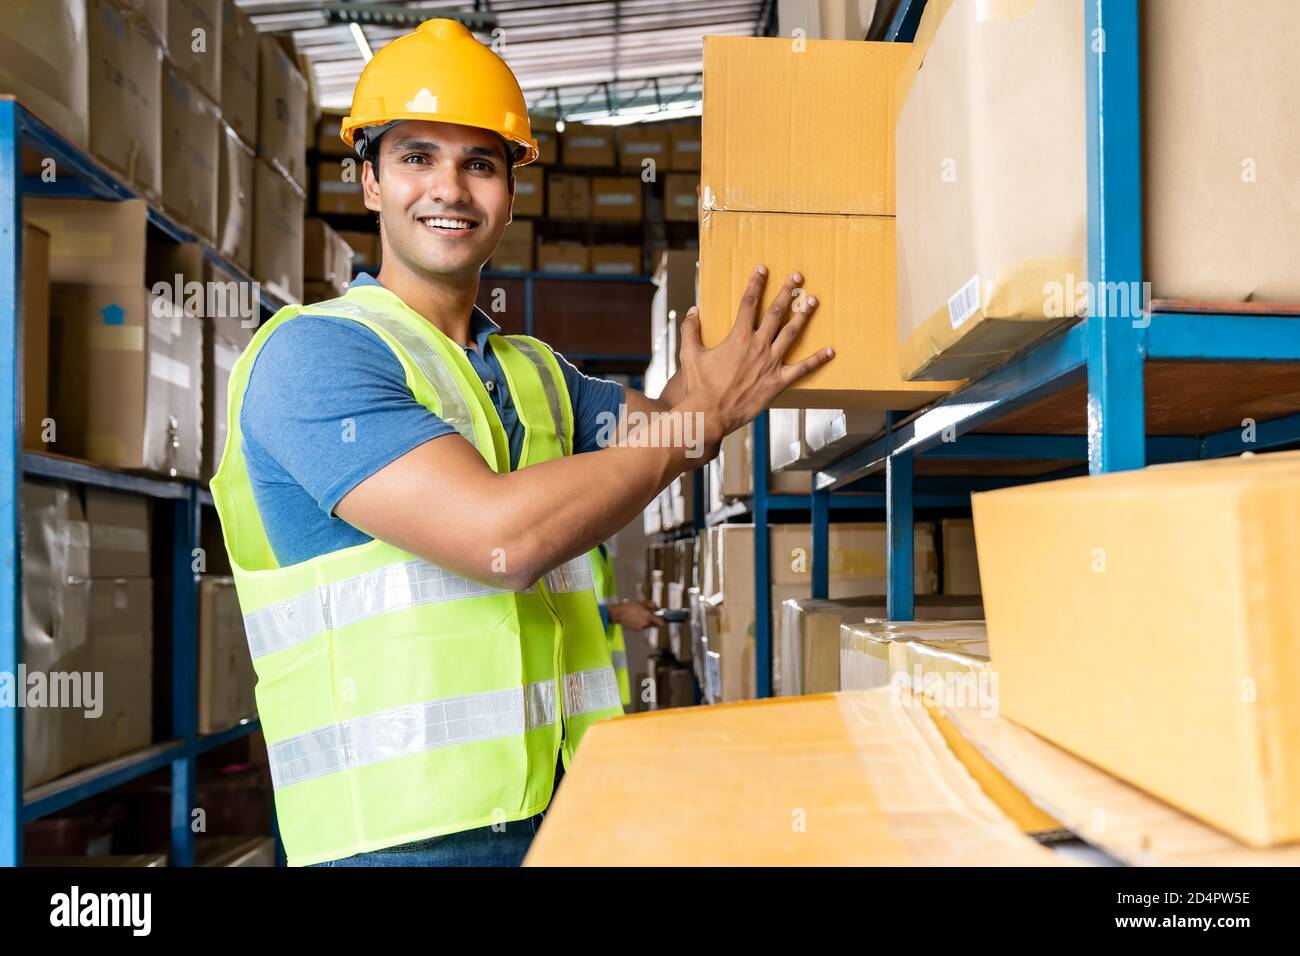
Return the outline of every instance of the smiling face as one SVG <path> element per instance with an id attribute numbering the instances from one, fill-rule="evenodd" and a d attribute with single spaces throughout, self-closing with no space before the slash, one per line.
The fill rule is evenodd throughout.
<path id="1" fill-rule="evenodd" d="M 475 128 L 437 122 L 406 121 L 385 132 L 379 143 L 379 177 L 367 164 L 362 174 L 366 207 L 381 214 L 384 261 L 395 258 L 408 270 L 430 278 L 474 278 L 493 253 L 511 216 L 512 188 L 503 140 L 492 133 Z"/>

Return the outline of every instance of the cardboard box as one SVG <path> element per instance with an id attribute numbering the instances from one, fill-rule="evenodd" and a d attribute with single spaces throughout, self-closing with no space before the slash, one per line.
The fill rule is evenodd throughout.
<path id="1" fill-rule="evenodd" d="M 529 115 L 531 131 L 538 144 L 539 150 L 539 156 L 535 163 L 542 165 L 552 165 L 558 162 L 559 144 L 559 134 L 556 129 L 557 122 L 555 117 L 539 115 Z"/>
<path id="2" fill-rule="evenodd" d="M 546 273 L 573 274 L 587 273 L 590 268 L 589 248 L 584 246 L 570 243 L 558 243 L 538 242 L 536 248 L 537 271 Z"/>
<path id="3" fill-rule="evenodd" d="M 257 155 L 293 179 L 300 188 L 305 189 L 307 184 L 305 160 L 308 92 L 306 80 L 273 36 L 263 34 L 259 39 L 259 91 Z"/>
<path id="4" fill-rule="evenodd" d="M 147 578 L 151 576 L 150 551 L 150 518 L 149 499 L 137 494 L 120 493 L 88 486 L 84 490 L 84 512 L 89 531 L 89 575 L 94 578 Z"/>
<path id="5" fill-rule="evenodd" d="M 361 162 L 355 158 L 321 160 L 317 168 L 316 212 L 323 214 L 365 215 L 369 213 L 364 201 Z"/>
<path id="6" fill-rule="evenodd" d="M 591 216 L 591 177 L 562 174 L 552 174 L 547 177 L 547 205 L 548 215 L 553 218 L 586 219 Z"/>
<path id="7" fill-rule="evenodd" d="M 642 217 L 642 181 L 636 177 L 592 177 L 591 182 L 591 219 L 598 221 L 639 221 Z"/>
<path id="8" fill-rule="evenodd" d="M 352 278 L 352 250 L 340 236 L 323 220 L 314 218 L 305 220 L 304 231 L 304 262 L 303 273 L 304 279 L 325 283 L 333 290 L 333 297 L 343 294 Z"/>
<path id="9" fill-rule="evenodd" d="M 887 690 L 756 702 L 733 707 L 676 709 L 600 722 L 584 738 L 580 759 L 570 768 L 525 862 L 531 866 L 578 865 L 1054 865 L 1056 856 L 1024 833 L 988 798 L 942 738 L 923 707 L 897 707 Z M 681 799 L 684 793 L 709 794 L 708 799 Z"/>
<path id="10" fill-rule="evenodd" d="M 763 305 L 768 303 L 788 275 L 797 270 L 805 276 L 804 290 L 820 301 L 812 320 L 790 348 L 785 361 L 796 362 L 827 346 L 835 348 L 836 358 L 777 397 L 777 407 L 859 407 L 883 410 L 912 409 L 933 401 L 960 383 L 952 382 L 908 382 L 900 375 L 895 320 L 893 219 L 880 216 L 831 216 L 795 213 L 712 212 L 703 217 L 700 230 L 700 304 L 704 346 L 713 347 L 731 331 L 742 294 L 756 265 L 765 264 L 770 271 Z"/>
<path id="11" fill-rule="evenodd" d="M 805 465 L 810 450 L 804 439 L 804 411 L 800 409 L 770 409 L 768 415 L 769 463 L 773 473 L 788 468 Z"/>
<path id="12" fill-rule="evenodd" d="M 529 272 L 533 270 L 534 228 L 533 222 L 529 220 L 513 220 L 507 227 L 490 261 L 489 268 L 496 271 L 514 271 Z"/>
<path id="13" fill-rule="evenodd" d="M 255 162 L 253 275 L 278 295 L 295 302 L 302 301 L 305 196 L 293 180 L 283 175 L 276 167 L 260 157 Z"/>
<path id="14" fill-rule="evenodd" d="M 981 588 L 973 521 L 966 519 L 943 519 L 941 523 L 943 594 L 977 595 L 982 593 Z"/>
<path id="15" fill-rule="evenodd" d="M 728 501 L 750 496 L 753 492 L 752 423 L 724 437 L 718 455 L 709 464 L 708 482 L 710 499 L 709 510 L 717 510 Z M 812 473 L 807 471 L 785 471 L 768 474 L 768 487 L 770 493 L 807 495 L 811 493 Z"/>
<path id="16" fill-rule="evenodd" d="M 183 224 L 211 242 L 216 238 L 219 183 L 219 147 L 221 140 L 220 112 L 188 79 L 168 62 L 163 64 L 162 99 L 162 133 L 163 137 L 162 200 L 167 210 Z"/>
<path id="17" fill-rule="evenodd" d="M 274 867 L 276 863 L 275 839 L 271 837 L 213 836 L 201 836 L 196 841 L 196 864 L 203 867 Z"/>
<path id="18" fill-rule="evenodd" d="M 1087 255 L 1084 11 L 1075 4 L 1028 4 L 1002 16 L 987 17 L 979 4 L 947 1 L 928 4 L 898 93 L 898 319 L 901 371 L 919 379 L 963 377 L 979 372 L 1089 310 Z M 1141 5 L 1144 275 L 1153 298 L 1229 302 L 1298 303 L 1300 286 L 1294 267 L 1300 224 L 1285 211 L 1300 202 L 1300 164 L 1289 118 L 1300 108 L 1300 69 L 1291 53 L 1295 39 L 1294 7 L 1286 2 L 1259 3 L 1249 29 L 1223 29 L 1211 0 L 1158 1 Z M 1125 314 L 1130 289 L 1105 290 L 1109 314 Z M 1256 90 L 1264 83 L 1287 94 L 1260 99 Z M 1190 57 L 1208 66 L 1194 75 L 1184 68 Z M 965 104 L 961 121 L 954 122 L 953 102 Z M 1060 143 L 1079 144 L 1061 155 Z"/>
<path id="19" fill-rule="evenodd" d="M 809 213 L 862 216 L 894 216 L 894 150 L 891 88 L 909 53 L 908 44 L 807 40 L 801 49 L 788 38 L 706 36 L 704 43 L 704 89 L 702 191 L 705 211 Z M 845 93 L 853 90 L 853 122 L 845 122 Z M 762 110 L 753 110 L 753 103 L 765 104 Z"/>
<path id="20" fill-rule="evenodd" d="M 512 212 L 514 216 L 541 217 L 545 212 L 545 169 L 537 164 L 515 169 L 515 196 L 513 201 Z"/>
<path id="21" fill-rule="evenodd" d="M 1300 704 L 1295 663 L 1300 654 L 1296 537 L 1300 529 L 1300 452 L 1283 452 L 1049 482 L 974 495 L 972 501 L 990 643 L 1000 678 L 1002 715 L 1069 751 L 1255 847 L 1300 839 L 1300 763 L 1294 743 L 1300 733 Z M 1085 692 L 1061 693 L 1062 677 Z"/>
<path id="22" fill-rule="evenodd" d="M 22 242 L 22 273 L 23 384 L 23 446 L 30 450 L 45 451 L 44 435 L 50 412 L 49 370 L 50 366 L 50 237 L 47 232 L 25 221 Z"/>
<path id="23" fill-rule="evenodd" d="M 258 83 L 259 53 L 257 31 L 249 17 L 241 11 L 233 0 L 222 0 L 221 62 L 221 105 L 224 119 L 244 143 L 251 148 L 256 147 L 258 127 Z"/>
<path id="24" fill-rule="evenodd" d="M 833 461 L 849 451 L 864 444 L 882 432 L 886 426 L 886 415 L 883 411 L 868 409 L 806 409 L 804 413 L 805 438 L 812 458 L 822 461 Z"/>
<path id="25" fill-rule="evenodd" d="M 31 223 L 49 234 L 49 280 L 53 283 L 108 285 L 118 283 L 143 285 L 146 278 L 146 235 L 148 206 L 143 200 L 112 201 L 26 198 L 24 202 L 24 215 Z"/>
<path id="26" fill-rule="evenodd" d="M 202 321 L 141 286 L 55 285 L 52 289 L 52 314 L 59 345 L 60 364 L 54 392 L 58 439 L 51 449 L 115 467 L 146 470 L 170 476 L 199 477 L 201 451 L 201 359 Z"/>
<path id="27" fill-rule="evenodd" d="M 199 718 L 198 729 L 200 733 L 214 733 L 256 716 L 255 688 L 256 678 L 251 662 L 243 620 L 233 578 L 205 577 L 199 583 Z"/>
<path id="28" fill-rule="evenodd" d="M 204 323 L 203 356 L 203 440 L 202 473 L 204 480 L 208 480 L 214 475 L 225 447 L 228 428 L 228 383 L 234 364 L 251 340 L 256 328 L 237 317 L 217 316 Z M 218 546 L 219 557 L 225 558 L 224 546 Z M 207 571 L 219 570 L 210 564 Z"/>
<path id="29" fill-rule="evenodd" d="M 668 169 L 678 171 L 690 171 L 699 172 L 701 168 L 702 144 L 702 128 L 699 120 L 682 121 L 669 124 L 670 146 Z"/>
<path id="30" fill-rule="evenodd" d="M 652 174 L 651 182 L 659 170 L 668 168 L 670 145 L 669 126 L 663 123 L 648 123 L 622 126 L 617 128 L 618 162 L 621 171 L 642 174 L 648 169 Z"/>
<path id="31" fill-rule="evenodd" d="M 343 142 L 341 136 L 341 125 L 348 112 L 327 110 L 322 113 L 317 125 L 316 149 L 323 156 L 343 158 L 348 157 L 356 158 L 356 152 Z"/>
<path id="32" fill-rule="evenodd" d="M 596 245 L 589 247 L 591 273 L 602 275 L 643 275 L 642 258 L 642 248 L 638 245 Z"/>
<path id="33" fill-rule="evenodd" d="M 254 153 L 244 143 L 232 128 L 223 123 L 220 144 L 217 211 L 217 229 L 216 244 L 219 252 L 246 272 L 251 272 L 254 229 L 252 220 L 255 167 Z"/>
<path id="34" fill-rule="evenodd" d="M 118 5 L 139 19 L 150 32 L 156 44 L 166 52 L 168 42 L 168 18 L 167 14 L 168 0 L 123 0 Z"/>
<path id="35" fill-rule="evenodd" d="M 907 682 L 915 692 L 924 694 L 931 699 L 938 698 L 947 685 L 955 697 L 958 693 L 976 691 L 978 687 L 947 681 L 948 675 L 977 675 L 991 668 L 986 626 L 983 621 L 923 625 L 921 621 L 899 624 L 889 648 L 890 664 L 896 680 Z M 986 685 L 990 706 L 996 707 L 996 685 L 991 683 Z M 969 703 L 979 703 L 977 698 Z"/>
<path id="36" fill-rule="evenodd" d="M 223 0 L 171 0 L 166 20 L 168 35 L 168 51 L 171 61 L 214 103 L 220 104 L 222 93 L 222 52 Z"/>
<path id="37" fill-rule="evenodd" d="M 86 672 L 91 670 L 87 640 L 87 618 L 89 607 L 89 534 L 80 497 L 66 485 L 24 480 L 22 491 L 22 564 L 23 662 L 30 672 Z M 26 789 L 43 783 L 82 765 L 80 728 L 84 712 L 66 708 L 37 707 L 26 710 L 23 719 L 24 746 L 23 785 Z"/>
<path id="38" fill-rule="evenodd" d="M 677 477 L 665 488 L 660 500 L 663 513 L 661 528 L 665 530 L 687 526 L 693 523 L 695 504 L 693 474 L 688 473 Z"/>
<path id="39" fill-rule="evenodd" d="M 30 0 L 9 5 L 0 21 L 0 93 L 14 94 L 20 102 L 76 146 L 85 149 L 88 144 L 88 117 L 89 113 L 87 12 L 85 0 Z"/>
<path id="40" fill-rule="evenodd" d="M 162 189 L 162 51 L 143 21 L 133 20 L 108 0 L 90 0 L 88 8 L 90 152 L 129 182 L 151 197 L 159 196 Z"/>
<path id="41" fill-rule="evenodd" d="M 85 718 L 82 711 L 73 711 L 81 720 L 81 760 L 83 764 L 97 763 L 149 745 L 152 741 L 153 583 L 150 578 L 114 578 L 110 579 L 91 579 L 89 589 L 88 642 L 90 670 L 103 674 L 103 713 L 97 718 Z"/>
<path id="42" fill-rule="evenodd" d="M 563 164 L 567 166 L 611 167 L 615 166 L 614 130 L 612 126 L 604 125 L 596 126 L 575 122 L 567 122 L 561 135 Z"/>
<path id="43" fill-rule="evenodd" d="M 665 178 L 664 218 L 668 221 L 680 221 L 697 222 L 699 218 L 699 189 L 700 179 L 698 175 L 687 173 L 668 173 Z"/>
<path id="44" fill-rule="evenodd" d="M 682 320 L 695 301 L 695 277 L 697 269 L 696 254 L 683 251 L 667 251 L 659 254 L 654 274 L 655 292 L 651 308 L 651 343 L 652 355 L 663 354 L 664 382 L 677 373 L 680 344 L 679 328 Z M 657 397 L 657 390 L 652 397 Z"/>
<path id="45" fill-rule="evenodd" d="M 884 13 L 887 21 L 893 18 L 894 10 L 881 10 L 878 4 L 845 3 L 841 0 L 781 0 L 777 5 L 777 36 L 799 37 L 830 40 L 865 40 L 870 30 L 873 19 L 878 19 Z"/>
<path id="46" fill-rule="evenodd" d="M 338 230 L 338 234 L 349 245 L 353 253 L 353 272 L 362 267 L 376 271 L 380 258 L 380 237 L 376 231 L 363 232 L 359 231 Z"/>

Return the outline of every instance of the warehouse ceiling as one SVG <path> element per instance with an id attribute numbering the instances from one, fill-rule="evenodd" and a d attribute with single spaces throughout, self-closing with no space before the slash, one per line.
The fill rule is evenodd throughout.
<path id="1" fill-rule="evenodd" d="M 449 0 L 329 2 L 325 0 L 235 0 L 262 32 L 291 33 L 297 49 L 309 64 L 316 96 L 321 108 L 346 108 L 367 55 L 426 19 L 445 15 L 464 20 L 483 42 L 494 45 L 514 70 L 528 99 L 530 110 L 593 122 L 625 122 L 699 114 L 702 96 L 702 35 L 763 35 L 772 21 L 773 0 Z"/>

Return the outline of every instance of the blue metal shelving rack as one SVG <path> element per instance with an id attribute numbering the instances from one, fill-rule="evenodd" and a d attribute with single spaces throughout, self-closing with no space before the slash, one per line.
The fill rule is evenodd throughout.
<path id="1" fill-rule="evenodd" d="M 16 674 L 22 650 L 21 492 L 24 477 L 36 477 L 107 488 L 151 497 L 159 508 L 167 508 L 172 537 L 170 621 L 172 669 L 172 722 L 170 739 L 111 761 L 81 770 L 23 792 L 22 710 L 9 707 L 0 708 L 0 865 L 14 866 L 23 864 L 23 825 L 158 770 L 171 767 L 172 795 L 170 865 L 189 866 L 195 862 L 191 814 L 197 795 L 197 760 L 201 754 L 260 729 L 256 719 L 215 734 L 200 735 L 197 730 L 198 588 L 192 565 L 204 509 L 212 504 L 211 494 L 197 482 L 142 477 L 81 462 L 22 450 L 21 439 L 23 329 L 19 318 L 22 295 L 22 202 L 24 194 L 114 200 L 144 198 L 9 97 L 0 97 L 0 352 L 8 358 L 0 364 L 0 437 L 0 629 L 0 672 Z M 55 162 L 56 183 L 22 175 L 23 147 Z M 152 203 L 149 222 L 177 242 L 202 242 Z M 206 257 L 246 281 L 244 273 L 203 242 Z M 271 312 L 285 303 L 263 291 L 261 306 Z"/>
<path id="2" fill-rule="evenodd" d="M 969 492 L 1028 482 L 1138 468 L 1148 464 L 1219 457 L 1300 444 L 1300 413 L 1258 423 L 1253 442 L 1245 443 L 1239 428 L 1199 435 L 1146 435 L 1145 362 L 1300 362 L 1300 316 L 1148 311 L 1138 295 L 1121 314 L 1098 314 L 1038 343 L 918 413 L 892 413 L 883 435 L 816 473 L 811 497 L 766 495 L 767 432 L 765 415 L 757 421 L 754 435 L 755 491 L 752 504 L 737 506 L 755 522 L 757 696 L 771 695 L 770 577 L 766 523 L 774 509 L 807 509 L 811 512 L 813 597 L 827 597 L 829 514 L 857 498 L 859 507 L 883 507 L 888 527 L 887 600 L 889 618 L 902 621 L 914 616 L 913 516 L 915 507 L 969 506 Z M 1142 289 L 1143 257 L 1138 0 L 1078 0 L 1085 3 L 1088 247 L 1089 277 L 1093 289 Z M 973 431 L 1079 382 L 1087 382 L 1086 435 L 997 434 Z M 1031 477 L 938 479 L 914 476 L 918 459 L 1087 461 Z M 926 0 L 901 0 L 886 39 L 911 41 Z M 883 471 L 884 488 L 865 489 Z"/>

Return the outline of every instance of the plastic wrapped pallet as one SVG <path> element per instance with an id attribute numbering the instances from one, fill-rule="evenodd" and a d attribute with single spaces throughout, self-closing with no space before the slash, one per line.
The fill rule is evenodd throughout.
<path id="1" fill-rule="evenodd" d="M 873 619 L 854 624 L 845 622 L 840 631 L 841 689 L 867 689 L 890 685 L 896 678 L 916 690 L 924 690 L 923 680 L 912 681 L 912 676 L 933 670 L 938 674 L 967 670 L 987 660 L 987 646 L 983 621 L 942 620 L 938 621 L 892 621 Z M 919 673 L 914 666 L 920 661 L 927 662 Z M 927 656 L 928 651 L 947 656 Z"/>

